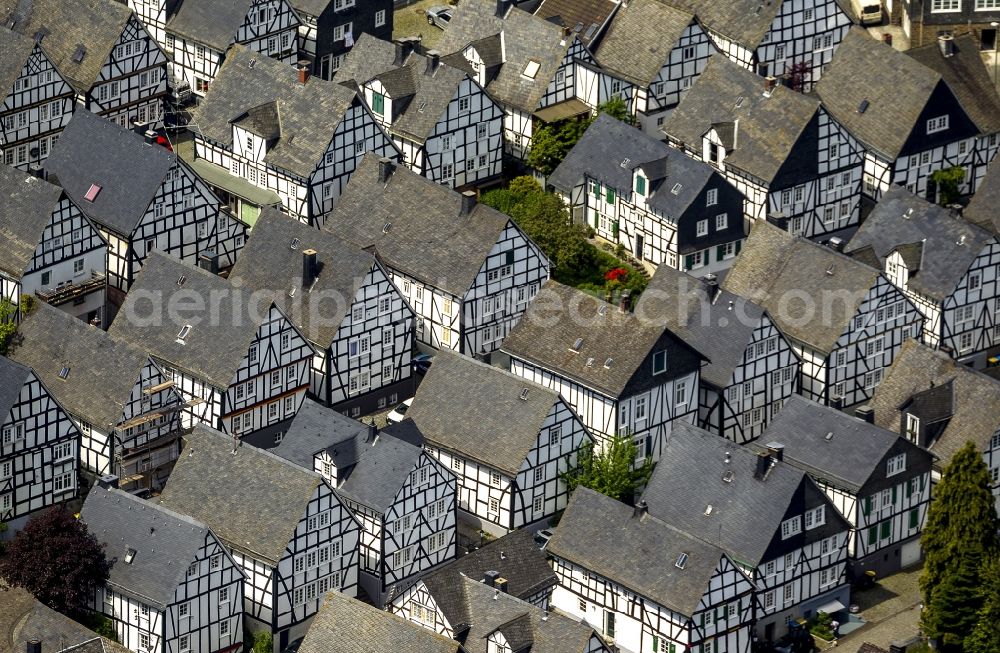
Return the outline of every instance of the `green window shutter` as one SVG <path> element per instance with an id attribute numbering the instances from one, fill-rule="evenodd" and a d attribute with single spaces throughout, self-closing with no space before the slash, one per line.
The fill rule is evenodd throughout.
<path id="1" fill-rule="evenodd" d="M 652 638 L 652 649 L 653 653 L 658 653 L 659 649 L 659 640 L 658 638 L 655 634 Z"/>
<path id="2" fill-rule="evenodd" d="M 614 203 L 616 196 L 614 189 L 608 187 L 606 193 L 606 201 L 609 203 Z"/>
<path id="3" fill-rule="evenodd" d="M 891 500 L 893 504 L 894 506 L 897 500 L 897 486 L 893 486 L 892 489 L 891 496 Z"/>
<path id="4" fill-rule="evenodd" d="M 909 514 L 909 528 L 912 529 L 917 528 L 919 523 L 919 509 L 912 509 Z"/>
<path id="5" fill-rule="evenodd" d="M 685 270 L 690 270 L 693 268 L 694 260 L 694 255 L 685 255 Z"/>
<path id="6" fill-rule="evenodd" d="M 636 193 L 640 195 L 645 196 L 645 188 L 646 182 L 645 178 L 641 176 L 636 177 L 635 187 Z"/>
<path id="7" fill-rule="evenodd" d="M 920 480 L 920 490 L 922 491 L 925 489 L 927 476 L 925 475 L 921 475 Z"/>
<path id="8" fill-rule="evenodd" d="M 871 547 L 876 544 L 878 538 L 877 535 L 877 526 L 873 526 L 868 529 L 868 543 Z"/>
<path id="9" fill-rule="evenodd" d="M 600 216 L 599 214 L 595 209 L 594 214 L 594 227 L 595 229 L 599 228 L 599 222 Z"/>
<path id="10" fill-rule="evenodd" d="M 726 247 L 721 245 L 716 247 L 717 259 L 717 261 L 722 261 L 724 257 L 725 248 Z"/>
<path id="11" fill-rule="evenodd" d="M 880 539 L 888 539 L 891 534 L 891 520 L 887 520 L 881 523 L 881 528 Z"/>
<path id="12" fill-rule="evenodd" d="M 674 643 L 670 643 L 668 653 L 676 653 L 676 646 Z"/>
<path id="13" fill-rule="evenodd" d="M 872 497 L 868 496 L 864 498 L 863 508 L 863 512 L 864 516 L 869 516 L 872 506 Z"/>
<path id="14" fill-rule="evenodd" d="M 372 108 L 373 112 L 379 115 L 384 115 L 384 95 L 377 93 L 373 93 L 373 99 Z"/>
<path id="15" fill-rule="evenodd" d="M 600 183 L 594 182 L 593 185 L 593 192 L 595 197 L 600 198 L 602 194 L 602 187 Z"/>
<path id="16" fill-rule="evenodd" d="M 907 480 L 906 486 L 906 490 L 907 496 L 913 495 L 914 489 L 914 479 L 911 478 Z"/>

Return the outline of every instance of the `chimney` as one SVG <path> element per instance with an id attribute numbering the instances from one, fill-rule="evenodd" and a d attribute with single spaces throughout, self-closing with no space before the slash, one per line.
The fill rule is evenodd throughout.
<path id="1" fill-rule="evenodd" d="M 627 313 L 631 311 L 631 294 L 630 289 L 624 289 L 620 295 L 619 308 L 620 313 Z"/>
<path id="2" fill-rule="evenodd" d="M 366 442 L 374 442 L 377 435 L 378 429 L 375 423 L 373 422 L 370 424 L 368 424 Z"/>
<path id="3" fill-rule="evenodd" d="M 565 26 L 562 28 L 560 45 L 564 47 L 572 32 L 572 31 L 569 27 Z"/>
<path id="4" fill-rule="evenodd" d="M 767 213 L 766 221 L 781 229 L 787 231 L 789 223 L 789 218 L 785 216 L 782 213 L 779 212 L 775 213 Z"/>
<path id="5" fill-rule="evenodd" d="M 472 212 L 477 202 L 477 199 L 475 191 L 467 190 L 462 193 L 462 197 L 460 213 L 461 216 L 469 216 Z"/>
<path id="6" fill-rule="evenodd" d="M 309 288 L 315 279 L 316 266 L 317 260 L 317 250 L 310 248 L 303 250 L 302 284 L 304 288 Z"/>
<path id="7" fill-rule="evenodd" d="M 640 517 L 648 512 L 648 505 L 645 500 L 641 500 L 635 504 L 633 512 L 633 517 Z"/>
<path id="8" fill-rule="evenodd" d="M 97 486 L 106 489 L 115 489 L 119 487 L 119 477 L 113 474 L 107 474 L 97 478 Z"/>
<path id="9" fill-rule="evenodd" d="M 938 46 L 942 56 L 949 59 L 954 53 L 954 43 L 953 36 L 948 34 L 938 36 Z"/>
<path id="10" fill-rule="evenodd" d="M 386 157 L 379 158 L 378 167 L 378 181 L 381 183 L 387 183 L 393 172 L 395 167 L 393 161 Z"/>
<path id="11" fill-rule="evenodd" d="M 784 445 L 778 442 L 771 442 L 766 445 L 770 456 L 776 461 L 783 461 L 783 455 Z"/>
<path id="12" fill-rule="evenodd" d="M 394 44 L 395 48 L 394 66 L 402 66 L 405 62 L 409 55 L 413 50 L 413 42 L 408 37 L 406 38 L 397 39 Z"/>
<path id="13" fill-rule="evenodd" d="M 840 411 L 843 407 L 843 396 L 833 396 L 830 400 L 830 407 Z"/>
<path id="14" fill-rule="evenodd" d="M 44 180 L 46 177 L 44 169 L 40 163 L 31 163 L 28 168 L 28 173 L 33 176 Z"/>
<path id="15" fill-rule="evenodd" d="M 874 423 L 875 410 L 870 404 L 866 404 L 858 407 L 855 411 L 855 416 L 864 421 L 870 423 Z"/>
<path id="16" fill-rule="evenodd" d="M 495 580 L 494 587 L 500 591 L 504 593 L 508 593 L 508 579 L 501 577 L 497 577 Z"/>
<path id="17" fill-rule="evenodd" d="M 198 266 L 203 269 L 208 271 L 213 274 L 219 274 L 219 258 L 217 253 L 212 250 L 204 250 L 198 254 Z"/>
<path id="18" fill-rule="evenodd" d="M 764 90 L 764 95 L 768 97 L 772 93 L 776 86 L 777 79 L 773 76 L 769 76 L 765 77 Z"/>
<path id="19" fill-rule="evenodd" d="M 760 452 L 757 454 L 756 465 L 754 475 L 755 479 L 760 480 L 764 479 L 771 465 L 771 456 L 769 452 Z"/>
<path id="20" fill-rule="evenodd" d="M 508 0 L 496 0 L 496 8 L 495 13 L 496 17 L 501 18 L 505 18 L 508 8 Z"/>
<path id="21" fill-rule="evenodd" d="M 719 294 L 720 288 L 716 274 L 710 273 L 703 277 L 706 286 L 706 290 L 710 302 L 714 304 Z"/>
<path id="22" fill-rule="evenodd" d="M 309 75 L 309 71 L 308 66 L 302 65 L 298 65 L 297 70 L 298 81 L 300 84 L 304 84 L 308 81 Z"/>
<path id="23" fill-rule="evenodd" d="M 483 583 L 490 587 L 496 587 L 496 581 L 500 575 L 498 571 L 493 570 L 489 570 L 484 573 Z"/>
<path id="24" fill-rule="evenodd" d="M 36 639 L 29 639 L 26 644 L 26 653 L 42 653 L 42 645 L 40 640 Z"/>
<path id="25" fill-rule="evenodd" d="M 426 54 L 426 67 L 425 74 L 432 75 L 435 73 L 440 61 L 440 53 L 436 50 L 429 50 Z"/>
<path id="26" fill-rule="evenodd" d="M 143 134 L 144 140 L 147 144 L 155 144 L 157 135 L 155 131 L 151 130 L 145 130 Z"/>

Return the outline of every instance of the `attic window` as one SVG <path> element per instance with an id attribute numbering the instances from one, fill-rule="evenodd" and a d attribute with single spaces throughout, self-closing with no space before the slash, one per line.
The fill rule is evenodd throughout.
<path id="1" fill-rule="evenodd" d="M 604 305 L 603 305 L 599 307 L 598 311 L 599 315 L 603 316 L 606 315 L 608 306 Z"/>
<path id="2" fill-rule="evenodd" d="M 865 113 L 870 104 L 868 99 L 863 99 L 857 109 L 857 113 L 861 114 Z"/>
<path id="3" fill-rule="evenodd" d="M 290 244 L 290 249 L 293 250 L 297 250 L 299 247 L 301 243 L 300 239 L 296 237 L 297 238 L 293 238 Z"/>
<path id="4" fill-rule="evenodd" d="M 583 338 L 577 338 L 574 342 L 572 347 L 570 347 L 570 351 L 575 353 L 579 353 L 583 343 Z"/>
<path id="5" fill-rule="evenodd" d="M 84 45 L 78 44 L 72 57 L 72 61 L 76 63 L 81 63 L 85 57 L 86 53 L 86 49 Z"/>
<path id="6" fill-rule="evenodd" d="M 672 194 L 677 195 L 678 195 L 682 188 L 682 184 L 678 183 L 672 187 L 671 192 Z"/>
<path id="7" fill-rule="evenodd" d="M 102 189 L 102 186 L 96 184 L 92 184 L 89 188 L 84 197 L 88 202 L 94 202 L 98 195 Z"/>
<path id="8" fill-rule="evenodd" d="M 293 298 L 295 295 L 297 289 L 296 287 L 292 287 L 288 293 L 288 298 Z"/>
<path id="9" fill-rule="evenodd" d="M 586 362 L 586 367 L 592 367 L 594 363 L 594 359 L 593 357 L 589 357 Z"/>
<path id="10" fill-rule="evenodd" d="M 834 433 L 832 432 L 828 432 L 825 436 L 825 440 L 827 441 L 831 441 L 833 439 L 834 435 Z"/>
<path id="11" fill-rule="evenodd" d="M 391 228 L 391 222 L 386 222 L 383 227 L 382 229 L 382 233 L 383 235 L 388 233 Z"/>
<path id="12" fill-rule="evenodd" d="M 708 504 L 705 509 L 704 514 L 706 516 L 710 516 L 713 511 L 713 507 L 712 504 Z"/>
<path id="13" fill-rule="evenodd" d="M 627 167 L 630 162 L 630 158 L 627 157 L 622 160 L 620 167 L 624 168 L 628 168 Z"/>
<path id="14" fill-rule="evenodd" d="M 186 324 L 182 328 L 178 334 L 176 339 L 179 343 L 183 344 L 184 339 L 188 336 L 193 326 Z"/>
<path id="15" fill-rule="evenodd" d="M 124 558 L 124 562 L 127 564 L 131 564 L 134 559 L 136 554 L 136 550 L 132 548 L 127 548 Z"/>
<path id="16" fill-rule="evenodd" d="M 70 366 L 63 366 L 58 375 L 59 380 L 66 380 L 70 372 Z"/>
<path id="17" fill-rule="evenodd" d="M 744 96 L 739 96 L 736 101 L 735 104 L 735 108 L 740 109 L 744 101 Z"/>
<path id="18" fill-rule="evenodd" d="M 611 366 L 613 362 L 613 358 L 609 357 L 604 363 L 603 367 L 606 369 L 610 369 Z"/>
<path id="19" fill-rule="evenodd" d="M 730 483 L 732 482 L 734 477 L 734 473 L 732 470 L 728 470 L 721 479 L 726 483 Z"/>
<path id="20" fill-rule="evenodd" d="M 680 569 L 684 569 L 685 566 L 688 559 L 688 553 L 681 553 L 678 557 L 675 562 L 675 566 Z"/>
<path id="21" fill-rule="evenodd" d="M 526 77 L 531 79 L 535 78 L 539 70 L 540 66 L 539 62 L 533 60 L 529 60 L 526 65 L 524 69 L 522 74 Z"/>
<path id="22" fill-rule="evenodd" d="M 182 275 L 177 279 L 176 284 L 178 287 L 182 287 L 186 284 L 187 279 L 186 275 Z"/>
<path id="23" fill-rule="evenodd" d="M 520 400 L 526 401 L 528 396 L 529 390 L 528 388 L 523 388 L 519 396 Z"/>

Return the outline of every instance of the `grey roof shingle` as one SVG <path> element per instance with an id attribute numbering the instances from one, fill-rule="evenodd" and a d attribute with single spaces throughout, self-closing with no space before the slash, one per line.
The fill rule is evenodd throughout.
<path id="1" fill-rule="evenodd" d="M 883 269 L 886 257 L 903 246 L 919 244 L 920 254 L 909 268 L 908 288 L 940 302 L 951 295 L 974 261 L 988 244 L 997 240 L 993 235 L 973 224 L 952 215 L 949 210 L 920 198 L 899 186 L 892 186 L 884 193 L 876 206 L 849 242 L 845 250 L 848 254 L 870 246 Z"/>
<path id="2" fill-rule="evenodd" d="M 109 333 L 146 350 L 155 357 L 207 380 L 217 388 L 228 388 L 247 353 L 260 325 L 268 319 L 268 307 L 273 299 L 265 293 L 253 293 L 250 289 L 154 250 L 146 259 L 118 315 L 109 329 Z M 217 299 L 217 302 L 186 303 L 194 296 Z M 182 342 L 178 340 L 178 334 L 185 325 L 193 326 Z M 186 307 L 180 311 L 167 310 L 172 302 L 180 302 Z M 163 298 L 150 308 L 149 297 Z M 157 319 L 142 319 L 151 317 L 150 310 Z"/>
<path id="3" fill-rule="evenodd" d="M 994 165 L 989 165 L 985 175 L 980 182 L 978 189 L 962 212 L 962 216 L 966 219 L 989 231 L 995 235 L 1000 236 L 1000 160 Z"/>
<path id="4" fill-rule="evenodd" d="M 81 511 L 81 519 L 90 531 L 105 548 L 105 553 L 112 563 L 108 584 L 162 609 L 174 602 L 175 592 L 186 577 L 188 566 L 197 559 L 199 549 L 204 545 L 209 534 L 208 527 L 191 518 L 117 489 L 108 489 L 96 486 L 91 489 Z M 131 564 L 124 561 L 128 549 L 135 551 Z"/>
<path id="5" fill-rule="evenodd" d="M 837 252 L 829 248 L 795 236 L 765 221 L 756 221 L 739 257 L 724 279 L 722 285 L 725 290 L 753 301 L 765 309 L 783 334 L 824 353 L 829 353 L 849 325 L 864 298 L 879 276 L 879 270 Z M 811 297 L 815 302 L 795 301 L 796 297 Z"/>
<path id="6" fill-rule="evenodd" d="M 612 74 L 641 87 L 648 87 L 656 78 L 672 50 L 677 46 L 684 31 L 695 19 L 693 14 L 659 0 L 633 0 L 617 12 L 595 55 L 602 67 Z"/>
<path id="7" fill-rule="evenodd" d="M 328 6 L 333 4 L 333 0 L 292 0 L 290 3 L 297 13 L 301 14 L 304 13 L 310 16 L 317 17 L 321 16 Z"/>
<path id="8" fill-rule="evenodd" d="M 0 86 L 5 94 L 12 89 L 15 81 L 19 77 L 35 47 L 35 40 L 6 28 L 9 23 L 3 23 L 0 29 Z"/>
<path id="9" fill-rule="evenodd" d="M 613 0 L 544 0 L 535 11 L 534 15 L 571 30 L 581 41 L 585 46 L 601 38 L 607 25 L 619 8 L 619 4 Z"/>
<path id="10" fill-rule="evenodd" d="M 709 590 L 711 579 L 725 554 L 720 548 L 686 534 L 648 513 L 635 517 L 633 508 L 582 486 L 575 489 L 561 520 L 546 548 L 548 552 L 620 584 L 646 598 L 688 617 L 695 613 L 702 598 Z M 683 570 L 675 564 L 682 552 L 688 556 Z"/>
<path id="11" fill-rule="evenodd" d="M 280 135 L 264 154 L 263 162 L 308 178 L 321 162 L 335 130 L 350 107 L 361 102 L 354 91 L 340 84 L 312 77 L 304 84 L 298 81 L 298 72 L 287 64 L 253 51 L 243 45 L 236 45 L 228 53 L 203 101 L 194 112 L 194 122 L 204 137 L 227 147 L 232 147 L 232 123 L 254 108 L 274 102 L 280 122 Z"/>
<path id="12" fill-rule="evenodd" d="M 78 111 L 63 131 L 45 163 L 46 171 L 56 176 L 59 184 L 67 194 L 89 217 L 118 234 L 129 236 L 134 232 L 170 169 L 176 165 L 176 155 L 159 145 L 146 143 L 143 137 L 89 111 Z M 93 184 L 102 187 L 93 202 L 84 198 Z"/>
<path id="13" fill-rule="evenodd" d="M 17 402 L 24 385 L 32 374 L 31 369 L 4 356 L 0 355 L 0 425 L 4 422 L 13 407 Z"/>
<path id="14" fill-rule="evenodd" d="M 306 397 L 287 429 L 280 444 L 270 451 L 275 454 L 307 469 L 314 469 L 314 458 L 320 451 L 325 451 L 330 455 L 339 471 L 355 464 L 358 460 L 368 434 L 368 426 L 341 414 Z"/>
<path id="15" fill-rule="evenodd" d="M 128 649 L 110 640 L 103 638 L 80 624 L 37 601 L 29 592 L 19 588 L 5 588 L 0 591 L 0 650 L 14 653 L 26 650 L 26 643 L 32 640 L 43 641 L 45 653 L 128 653 Z"/>
<path id="16" fill-rule="evenodd" d="M 253 0 L 181 0 L 173 15 L 168 18 L 167 31 L 206 45 L 223 52 L 234 42 L 239 28 L 243 23 L 250 8 L 254 4 Z"/>
<path id="17" fill-rule="evenodd" d="M 697 16 L 707 28 L 720 34 L 751 50 L 755 50 L 769 30 L 781 8 L 784 0 L 679 0 L 678 3 Z"/>
<path id="18" fill-rule="evenodd" d="M 264 208 L 229 277 L 252 290 L 273 292 L 277 303 L 295 326 L 312 342 L 322 348 L 329 348 L 366 277 L 377 264 L 374 256 L 330 233 L 318 230 L 269 208 Z M 303 250 L 316 250 L 319 270 L 314 283 L 307 288 L 302 286 Z M 296 238 L 300 242 L 293 250 L 291 244 Z M 289 298 L 288 294 L 295 287 L 295 297 Z"/>
<path id="19" fill-rule="evenodd" d="M 559 399 L 558 393 L 501 369 L 478 362 L 468 357 L 442 350 L 436 356 L 433 364 L 421 383 L 412 405 L 407 413 L 429 442 L 485 463 L 510 475 L 516 475 L 537 440 L 544 421 Z M 528 392 L 525 400 L 519 399 L 526 388 Z"/>
<path id="20" fill-rule="evenodd" d="M 370 653 L 396 653 L 403 651 L 426 653 L 460 653 L 464 650 L 458 642 L 402 617 L 361 602 L 340 592 L 329 592 L 319 610 L 313 618 L 299 651 L 303 653 L 356 653 L 361 650 Z"/>
<path id="21" fill-rule="evenodd" d="M 323 482 L 319 474 L 303 468 L 267 451 L 240 443 L 233 454 L 234 438 L 199 424 L 187 438 L 187 442 L 159 498 L 159 503 L 179 513 L 189 515 L 207 525 L 226 545 L 272 565 L 282 558 L 300 520 L 304 517 L 309 502 Z"/>
<path id="22" fill-rule="evenodd" d="M 104 431 L 122 420 L 123 408 L 149 359 L 145 351 L 42 302 L 38 302 L 31 315 L 22 321 L 18 333 L 21 340 L 10 354 L 12 359 L 31 368 L 61 406 L 72 415 Z M 63 367 L 69 368 L 68 376 L 61 380 L 58 375 Z"/>
<path id="23" fill-rule="evenodd" d="M 0 170 L 0 194 L 5 200 L 0 210 L 0 239 L 4 246 L 4 254 L 0 261 L 0 271 L 19 281 L 31 264 L 35 251 L 42 243 L 44 231 L 61 196 L 61 189 L 32 175 L 9 166 L 3 166 Z"/>
<path id="24" fill-rule="evenodd" d="M 470 215 L 460 215 L 462 196 L 453 190 L 397 165 L 387 183 L 379 181 L 379 156 L 368 152 L 358 165 L 334 210 L 326 216 L 325 229 L 363 248 L 374 247 L 382 261 L 398 271 L 460 297 L 469 290 L 487 257 L 511 219 L 493 208 L 477 203 Z"/>
<path id="25" fill-rule="evenodd" d="M 354 84 L 353 88 L 360 86 L 382 73 L 399 67 L 403 63 L 396 60 L 398 44 L 382 40 L 367 33 L 361 33 L 332 78 L 334 82 L 347 85 Z"/>
<path id="26" fill-rule="evenodd" d="M 703 136 L 712 129 L 733 134 L 726 147 L 725 165 L 743 170 L 767 183 L 775 178 L 800 141 L 800 137 L 819 109 L 819 101 L 778 84 L 768 97 L 763 94 L 764 79 L 728 59 L 725 55 L 717 54 L 711 56 L 704 70 L 682 101 L 663 124 L 662 131 L 672 140 L 701 152 Z"/>
<path id="27" fill-rule="evenodd" d="M 32 39 L 40 29 L 49 32 L 41 39 L 42 49 L 59 72 L 79 93 L 87 93 L 97 83 L 101 70 L 121 36 L 126 24 L 133 14 L 125 4 L 108 0 L 0 0 L 0 18 L 8 28 L 14 21 L 14 30 Z M 81 61 L 75 61 L 75 55 L 81 46 L 86 50 Z"/>
<path id="28" fill-rule="evenodd" d="M 347 500 L 366 506 L 384 514 L 390 507 L 416 465 L 423 450 L 420 441 L 415 442 L 393 435 L 393 425 L 383 430 L 376 439 L 361 448 L 358 462 L 338 490 Z"/>

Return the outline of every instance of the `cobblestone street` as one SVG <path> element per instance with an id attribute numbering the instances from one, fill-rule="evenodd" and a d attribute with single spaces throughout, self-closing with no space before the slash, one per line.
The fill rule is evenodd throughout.
<path id="1" fill-rule="evenodd" d="M 855 651 L 866 641 L 887 649 L 892 642 L 909 640 L 919 634 L 920 596 L 918 582 L 922 567 L 917 566 L 880 580 L 875 588 L 855 592 L 852 596 L 852 601 L 861 607 L 860 615 L 869 623 L 839 639 L 836 646 L 846 650 Z"/>

